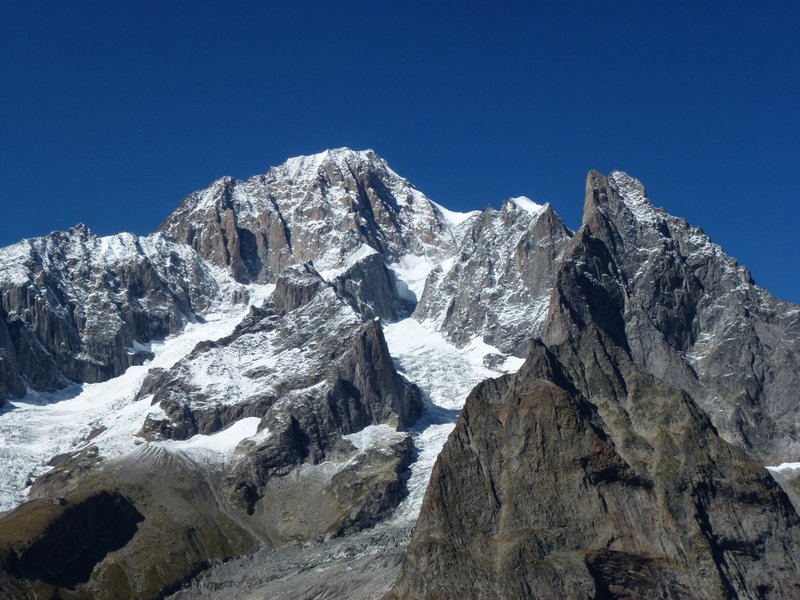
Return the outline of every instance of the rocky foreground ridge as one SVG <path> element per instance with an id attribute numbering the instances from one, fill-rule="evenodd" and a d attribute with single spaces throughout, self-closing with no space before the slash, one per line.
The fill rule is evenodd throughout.
<path id="1" fill-rule="evenodd" d="M 12 598 L 46 597 L 89 598 L 228 597 L 232 589 L 258 597 L 532 597 L 793 598 L 800 594 L 800 521 L 794 471 L 765 469 L 799 457 L 800 307 L 774 299 L 701 231 L 653 206 L 640 182 L 621 172 L 588 175 L 582 228 L 572 233 L 552 208 L 520 197 L 477 213 L 453 213 L 431 201 L 373 152 L 339 149 L 295 159 L 244 182 L 225 178 L 186 198 L 153 235 L 96 237 L 83 226 L 0 249 L 0 411 L 0 458 L 9 465 L 0 483 L 0 575 L 0 596 Z"/>

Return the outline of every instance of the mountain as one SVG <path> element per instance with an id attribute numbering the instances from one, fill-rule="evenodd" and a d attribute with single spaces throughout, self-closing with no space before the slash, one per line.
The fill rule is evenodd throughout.
<path id="1" fill-rule="evenodd" d="M 456 243 L 448 212 L 436 205 L 390 168 L 386 162 L 370 150 L 358 152 L 341 148 L 311 156 L 294 158 L 266 173 L 243 182 L 227 177 L 216 181 L 208 188 L 187 197 L 176 211 L 165 220 L 160 230 L 191 246 L 212 264 L 229 268 L 238 281 L 272 282 L 286 266 L 311 261 L 321 270 L 341 268 L 349 256 L 363 245 L 370 246 L 391 262 L 407 254 L 438 257 Z"/>
<path id="2" fill-rule="evenodd" d="M 541 335 L 561 255 L 572 234 L 550 205 L 539 206 L 524 197 L 506 201 L 499 211 L 489 207 L 466 223 L 461 243 L 453 256 L 442 262 L 428 277 L 424 292 L 414 314 L 419 320 L 433 320 L 438 328 L 457 344 L 464 344 L 476 336 L 506 352 L 524 356 L 530 338 Z"/>
<path id="3" fill-rule="evenodd" d="M 745 332 L 763 328 L 759 313 L 779 310 L 781 305 L 753 286 L 748 273 L 722 254 L 703 235 L 650 206 L 639 183 L 621 172 L 607 178 L 589 173 L 584 226 L 570 243 L 551 300 L 551 310 L 543 340 L 534 344 L 518 374 L 482 383 L 470 394 L 460 421 L 437 462 L 396 590 L 397 597 L 524 597 L 795 598 L 800 592 L 799 519 L 787 495 L 742 446 L 758 457 L 764 448 L 744 441 L 740 429 L 715 427 L 708 415 L 710 379 L 707 374 L 731 343 L 716 329 L 742 308 L 727 303 L 733 282 L 744 298 L 758 299 Z M 758 390 L 764 400 L 791 405 L 775 388 Z M 699 362 L 692 338 L 705 344 L 706 369 L 694 371 Z M 771 428 L 770 448 L 792 447 Z M 744 390 L 753 371 L 741 370 L 737 376 Z M 764 358 L 765 369 L 784 369 L 787 365 Z M 714 304 L 694 290 L 717 294 Z M 715 396 L 715 407 L 734 400 Z M 696 389 L 702 404 L 688 393 Z"/>
<path id="4" fill-rule="evenodd" d="M 229 291 L 232 283 L 226 274 L 216 273 L 193 251 L 159 233 L 142 238 L 127 233 L 100 239 L 82 224 L 64 232 L 55 232 L 43 238 L 28 240 L 0 250 L 0 287 L 0 338 L 3 342 L 2 369 L 6 374 L 0 386 L 0 398 L 23 395 L 28 387 L 38 391 L 58 389 L 72 382 L 98 382 L 120 375 L 129 366 L 142 363 L 149 355 L 142 347 L 142 343 L 178 332 Z"/>
<path id="5" fill-rule="evenodd" d="M 621 172 L 589 174 L 582 227 L 573 233 L 552 208 L 521 196 L 480 212 L 454 213 L 429 199 L 373 152 L 342 148 L 290 160 L 244 182 L 225 177 L 188 196 L 153 235 L 96 237 L 83 226 L 0 249 L 0 453 L 0 591 L 4 597 L 127 598 L 224 598 L 244 589 L 258 597 L 702 597 L 795 597 L 800 585 L 800 497 L 793 467 L 784 465 L 797 457 L 800 308 L 774 299 L 701 231 L 653 206 L 640 182 Z"/>

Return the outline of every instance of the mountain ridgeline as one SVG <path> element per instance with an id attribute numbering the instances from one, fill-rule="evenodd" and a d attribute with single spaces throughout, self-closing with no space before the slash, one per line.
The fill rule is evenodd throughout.
<path id="1" fill-rule="evenodd" d="M 800 458 L 800 307 L 773 298 L 700 230 L 654 206 L 641 183 L 623 172 L 588 173 L 582 226 L 573 233 L 550 206 L 515 197 L 496 209 L 455 214 L 427 198 L 372 151 L 339 149 L 288 161 L 244 182 L 225 177 L 186 198 L 153 235 L 97 237 L 83 225 L 0 249 L 0 456 L 8 466 L 0 481 L 0 596 L 11 598 L 226 598 L 234 588 L 260 597 L 443 598 L 795 598 L 800 596 L 800 485 L 792 466 L 767 469 Z"/>

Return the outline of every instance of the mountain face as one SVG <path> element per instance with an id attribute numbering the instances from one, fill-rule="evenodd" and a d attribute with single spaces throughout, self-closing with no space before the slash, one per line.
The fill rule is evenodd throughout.
<path id="1" fill-rule="evenodd" d="M 490 207 L 468 222 L 456 254 L 431 272 L 414 315 L 421 320 L 433 320 L 444 333 L 457 344 L 464 344 L 477 335 L 504 352 L 523 356 L 531 339 L 541 334 L 562 251 L 572 234 L 549 205 L 539 207 L 525 198 L 506 201 L 498 212 Z"/>
<path id="2" fill-rule="evenodd" d="M 191 246 L 212 264 L 229 268 L 238 281 L 271 282 L 288 265 L 311 261 L 321 270 L 340 268 L 361 245 L 372 247 L 390 261 L 409 253 L 440 256 L 456 242 L 444 212 L 393 170 L 372 151 L 357 152 L 347 149 L 335 149 L 314 156 L 291 159 L 281 166 L 243 182 L 228 178 L 220 179 L 207 189 L 189 196 L 159 229 Z"/>
<path id="3" fill-rule="evenodd" d="M 699 403 L 686 391 L 665 383 L 665 363 L 671 359 L 680 385 L 705 393 L 703 377 L 682 363 L 675 347 L 683 337 L 678 316 L 643 326 L 639 312 L 645 305 L 654 319 L 670 310 L 681 315 L 698 300 L 689 294 L 695 270 L 702 276 L 716 268 L 716 280 L 732 278 L 755 294 L 750 278 L 729 259 L 717 266 L 693 257 L 702 251 L 707 257 L 714 248 L 700 235 L 684 254 L 670 242 L 689 227 L 676 220 L 672 232 L 654 214 L 637 181 L 616 172 L 607 180 L 594 172 L 588 177 L 585 225 L 568 245 L 551 299 L 551 309 L 543 341 L 534 344 L 518 374 L 484 382 L 472 392 L 453 435 L 449 439 L 437 463 L 395 592 L 398 597 L 420 598 L 463 594 L 469 597 L 527 597 L 794 598 L 800 593 L 799 520 L 789 499 L 770 475 L 741 448 L 725 441 Z M 642 223 L 663 227 L 654 259 L 641 258 L 636 272 L 629 272 L 625 242 L 638 248 L 632 234 Z M 651 295 L 654 287 L 672 292 L 661 298 Z M 671 278 L 673 289 L 658 278 Z M 673 269 L 658 269 L 666 261 Z"/>
<path id="4" fill-rule="evenodd" d="M 141 364 L 149 356 L 143 345 L 151 340 L 176 333 L 223 297 L 230 285 L 223 275 L 216 276 L 196 253 L 160 234 L 140 238 L 127 233 L 100 239 L 84 226 L 80 225 L 66 232 L 55 232 L 46 237 L 22 242 L 0 250 L 0 287 L 0 339 L 3 345 L 1 369 L 5 372 L 0 397 L 21 396 L 28 387 L 38 390 L 50 390 L 63 387 L 71 381 L 96 382 L 118 376 L 132 365 Z"/>
<path id="5" fill-rule="evenodd" d="M 535 346 L 517 375 L 488 381 L 472 391 L 457 427 L 437 462 L 396 590 L 397 598 L 471 597 L 538 598 L 656 597 L 661 598 L 795 598 L 800 592 L 800 519 L 779 485 L 742 450 L 722 440 L 707 417 L 689 395 L 637 370 L 626 352 L 592 325 L 576 337 L 556 347 Z"/>
<path id="6" fill-rule="evenodd" d="M 623 173 L 589 173 L 582 228 L 572 233 L 552 208 L 520 197 L 477 213 L 452 213 L 427 198 L 372 151 L 333 150 L 297 158 L 244 182 L 225 177 L 186 198 L 154 235 L 97 237 L 81 226 L 0 250 L 0 457 L 0 586 L 2 597 L 127 598 L 225 598 L 244 589 L 259 597 L 534 597 L 791 598 L 800 595 L 800 502 L 793 470 L 775 472 L 782 489 L 763 466 L 790 462 L 797 457 L 800 308 L 774 299 L 701 231 L 653 206 L 640 182 Z"/>
<path id="7" fill-rule="evenodd" d="M 726 255 L 698 229 L 653 207 L 640 182 L 618 171 L 606 179 L 596 173 L 589 174 L 584 219 L 584 233 L 612 257 L 616 281 L 608 293 L 616 298 L 613 319 L 621 319 L 624 338 L 638 367 L 692 394 L 725 438 L 745 448 L 753 456 L 768 463 L 798 453 L 798 407 L 794 385 L 797 380 L 800 345 L 800 314 L 795 306 L 772 298 L 767 292 L 755 286 L 748 271 Z"/>

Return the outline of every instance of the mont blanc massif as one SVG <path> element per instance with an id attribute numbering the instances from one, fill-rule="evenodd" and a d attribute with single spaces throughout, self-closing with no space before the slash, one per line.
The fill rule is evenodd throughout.
<path id="1" fill-rule="evenodd" d="M 641 182 L 623 172 L 588 173 L 582 225 L 572 232 L 552 208 L 521 197 L 482 211 L 455 214 L 426 197 L 373 152 L 339 149 L 292 159 L 244 182 L 226 177 L 187 197 L 153 234 L 98 237 L 83 225 L 0 248 L 0 597 L 7 599 L 538 598 L 800 599 L 800 431 L 800 307 L 772 297 L 698 228 L 652 205 Z"/>

